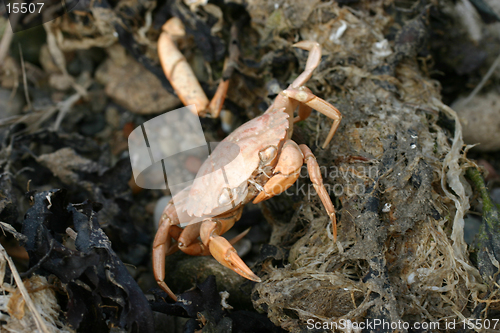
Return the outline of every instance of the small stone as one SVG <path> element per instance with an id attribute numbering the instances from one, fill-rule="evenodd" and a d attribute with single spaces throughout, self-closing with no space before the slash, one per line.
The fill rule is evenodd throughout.
<path id="1" fill-rule="evenodd" d="M 464 240 L 465 240 L 467 244 L 472 244 L 474 238 L 478 232 L 482 222 L 481 223 L 481 218 L 472 215 L 468 215 L 468 216 L 464 218 Z"/>
<path id="2" fill-rule="evenodd" d="M 497 187 L 497 188 L 492 189 L 490 194 L 492 201 L 496 204 L 500 204 L 500 188 Z"/>
<path id="3" fill-rule="evenodd" d="M 490 152 L 500 150 L 500 117 L 497 116 L 500 114 L 500 95 L 493 91 L 483 94 L 477 95 L 469 102 L 463 106 L 463 99 L 458 100 L 451 106 L 458 114 L 462 122 L 463 128 L 463 135 L 465 143 L 470 144 L 480 144 L 472 149 L 477 151 Z"/>

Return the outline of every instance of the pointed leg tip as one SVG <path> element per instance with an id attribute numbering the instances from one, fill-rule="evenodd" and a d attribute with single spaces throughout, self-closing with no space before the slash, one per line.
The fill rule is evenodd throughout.
<path id="1" fill-rule="evenodd" d="M 250 269 L 243 261 L 238 255 L 235 251 L 231 251 L 231 252 L 226 260 L 227 260 L 233 271 L 234 271 L 245 278 L 249 279 L 249 280 L 257 282 L 261 282 L 261 279 L 250 270 Z"/>
<path id="2" fill-rule="evenodd" d="M 239 256 L 234 248 L 226 239 L 220 236 L 210 238 L 209 248 L 210 252 L 215 259 L 224 266 L 232 270 L 238 274 L 245 278 L 253 281 L 260 282 L 260 278 L 252 272 L 252 271 Z"/>
<path id="3" fill-rule="evenodd" d="M 246 275 L 239 274 L 241 275 L 247 279 L 252 281 L 260 283 L 261 282 L 262 282 L 261 278 L 257 276 L 257 275 L 252 272 L 250 273 L 252 274 L 244 274 Z"/>
<path id="4" fill-rule="evenodd" d="M 251 203 L 256 204 L 268 199 L 269 197 L 263 190 L 262 193 L 261 191 L 253 201 L 253 202 Z"/>
<path id="5" fill-rule="evenodd" d="M 161 289 L 167 293 L 170 298 L 177 302 L 177 297 L 170 289 L 163 280 L 157 280 L 157 282 Z"/>
<path id="6" fill-rule="evenodd" d="M 262 282 L 261 278 L 255 275 L 255 279 L 251 280 L 257 282 L 259 283 Z"/>

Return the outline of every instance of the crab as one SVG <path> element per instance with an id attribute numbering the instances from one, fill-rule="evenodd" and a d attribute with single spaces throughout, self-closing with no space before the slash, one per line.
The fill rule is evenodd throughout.
<path id="1" fill-rule="evenodd" d="M 335 208 L 325 188 L 317 161 L 311 150 L 304 144 L 299 145 L 291 140 L 293 124 L 306 119 L 314 108 L 334 121 L 322 148 L 326 148 L 339 126 L 342 116 L 339 110 L 326 101 L 316 96 L 304 86 L 321 60 L 321 46 L 315 41 L 300 41 L 293 46 L 309 51 L 305 69 L 288 88 L 280 92 L 266 112 L 242 125 L 224 139 L 200 168 L 193 184 L 176 194 L 163 211 L 153 245 L 153 269 L 155 278 L 158 284 L 174 301 L 178 299 L 165 282 L 165 257 L 179 250 L 190 255 L 212 255 L 217 261 L 245 278 L 258 282 L 262 281 L 241 259 L 232 245 L 246 235 L 246 231 L 229 241 L 221 236 L 233 226 L 241 217 L 243 208 L 248 202 L 259 203 L 283 192 L 295 183 L 299 176 L 302 165 L 306 164 L 311 181 L 332 223 L 332 232 L 335 242 L 337 235 Z M 244 163 L 227 164 L 228 145 L 237 145 Z M 178 225 L 188 217 L 202 222 L 189 224 L 183 229 Z M 227 178 L 236 175 L 242 182 L 228 185 Z M 294 112 L 298 107 L 298 116 L 294 117 Z"/>

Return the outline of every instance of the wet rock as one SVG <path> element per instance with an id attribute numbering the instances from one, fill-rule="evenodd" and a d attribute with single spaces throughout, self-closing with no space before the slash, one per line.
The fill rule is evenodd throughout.
<path id="1" fill-rule="evenodd" d="M 500 204 L 500 187 L 498 187 L 493 189 L 492 189 L 490 194 L 492 201 L 496 204 Z"/>
<path id="2" fill-rule="evenodd" d="M 175 294 L 176 292 L 190 289 L 198 283 L 205 280 L 211 275 L 215 276 L 218 292 L 225 291 L 230 293 L 227 303 L 234 306 L 251 308 L 250 294 L 251 288 L 254 283 L 245 279 L 231 270 L 223 266 L 212 257 L 196 257 L 184 255 L 183 253 L 178 253 L 168 257 L 166 261 L 167 272 L 166 282 Z"/>
<path id="3" fill-rule="evenodd" d="M 476 216 L 470 215 L 464 218 L 464 238 L 467 244 L 471 244 L 473 241 L 479 230 L 481 223 L 481 218 Z"/>
<path id="4" fill-rule="evenodd" d="M 474 150 L 486 152 L 496 151 L 500 150 L 500 119 L 498 116 L 500 113 L 500 94 L 494 91 L 478 95 L 465 105 L 462 104 L 463 98 L 454 103 L 453 107 L 459 115 L 463 123 L 463 134 L 465 143 L 470 144 L 479 144 Z"/>

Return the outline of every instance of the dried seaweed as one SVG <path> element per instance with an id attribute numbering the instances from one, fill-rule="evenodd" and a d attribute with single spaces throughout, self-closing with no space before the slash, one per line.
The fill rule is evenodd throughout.
<path id="1" fill-rule="evenodd" d="M 45 275 L 52 274 L 58 277 L 68 297 L 67 320 L 72 327 L 85 331 L 98 330 L 113 326 L 137 332 L 153 332 L 152 314 L 144 295 L 130 275 L 124 265 L 111 248 L 111 243 L 99 226 L 96 215 L 101 206 L 87 201 L 81 204 L 68 204 L 67 192 L 63 190 L 40 192 L 33 196 L 34 206 L 27 211 L 23 226 L 23 233 L 27 238 L 25 247 L 30 255 L 30 266 L 39 265 L 41 274 Z M 76 232 L 75 251 L 64 245 L 67 228 L 74 228 Z M 45 253 L 51 253 L 47 258 Z"/>
<path id="2" fill-rule="evenodd" d="M 71 200 L 75 201 L 88 199 L 102 204 L 102 208 L 97 212 L 98 219 L 115 244 L 127 244 L 126 252 L 121 254 L 130 264 L 136 264 L 142 261 L 147 255 L 146 249 L 150 244 L 151 238 L 134 224 L 130 209 L 132 199 L 128 181 L 131 176 L 131 167 L 128 158 L 123 158 L 115 163 L 113 167 L 106 166 L 109 161 L 101 159 L 101 163 L 97 162 L 100 156 L 109 156 L 109 153 L 102 155 L 103 149 L 93 141 L 76 134 L 67 135 L 45 130 L 30 134 L 17 137 L 14 143 L 15 152 L 11 156 L 13 165 L 30 165 L 31 169 L 26 171 L 23 175 L 32 179 L 35 186 L 41 181 L 47 180 L 40 177 L 42 171 L 46 177 L 54 177 L 58 180 L 60 185 L 70 190 Z M 29 151 L 33 154 L 33 158 L 17 154 L 24 151 Z M 35 155 L 43 144 L 45 154 Z M 140 214 L 140 207 L 136 207 L 136 211 Z M 36 141 L 38 145 L 31 144 Z M 52 150 L 47 150 L 48 146 Z"/>

